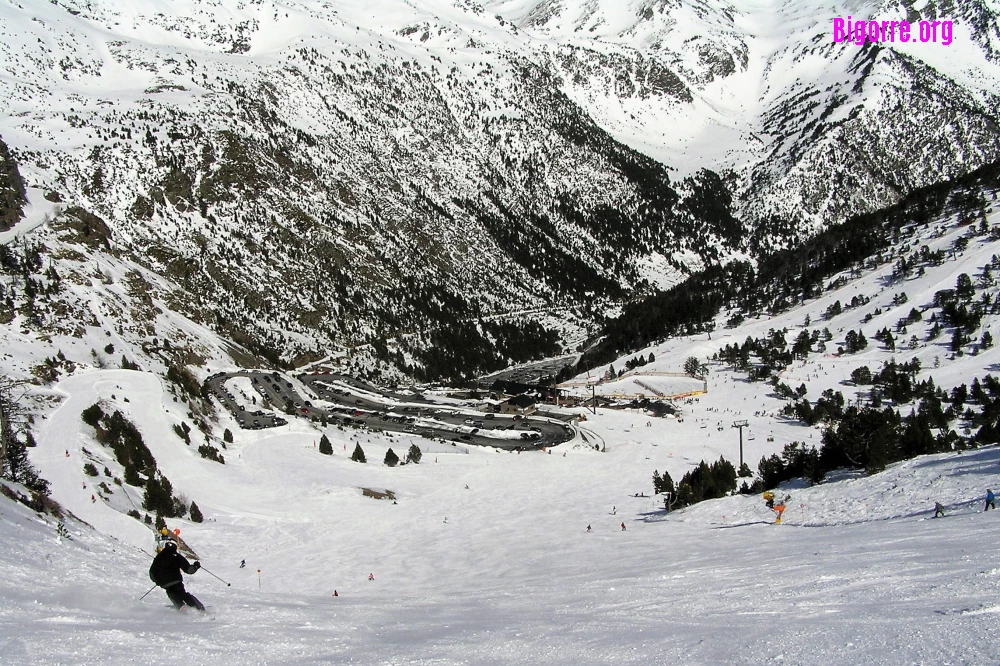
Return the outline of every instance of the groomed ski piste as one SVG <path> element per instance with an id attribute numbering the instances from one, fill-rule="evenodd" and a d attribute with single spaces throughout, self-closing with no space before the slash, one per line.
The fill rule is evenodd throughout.
<path id="1" fill-rule="evenodd" d="M 278 435 L 242 445 L 228 480 L 194 470 L 182 481 L 197 490 L 210 518 L 200 525 L 176 522 L 208 570 L 232 584 L 229 588 L 203 571 L 187 577 L 187 588 L 209 606 L 207 614 L 174 612 L 160 589 L 147 596 L 149 556 L 131 544 L 67 521 L 72 541 L 57 536 L 55 523 L 5 499 L 0 506 L 0 597 L 0 661 L 6 664 L 322 664 L 649 664 L 890 664 L 997 663 L 1000 651 L 994 639 L 1000 575 L 996 545 L 1000 513 L 981 513 L 984 488 L 998 480 L 1000 453 L 996 448 L 922 458 L 893 467 L 883 474 L 788 490 L 794 498 L 780 526 L 756 495 L 712 501 L 666 516 L 630 491 L 645 488 L 657 448 L 635 443 L 612 443 L 604 454 L 569 448 L 566 454 L 442 454 L 399 470 L 351 463 L 342 455 L 321 465 L 311 447 Z M 356 487 L 362 483 L 396 488 L 399 504 L 362 498 Z M 88 500 L 73 508 L 87 520 L 112 511 Z M 947 505 L 946 518 L 930 519 L 934 500 Z M 605 421 L 625 428 L 623 414 Z M 149 531 L 142 542 L 151 551 Z"/>
<path id="2" fill-rule="evenodd" d="M 219 428 L 232 427 L 236 440 L 224 450 L 225 466 L 202 458 L 170 431 L 187 413 L 154 374 L 119 370 L 80 369 L 51 387 L 61 402 L 36 422 L 32 460 L 67 513 L 67 537 L 58 535 L 57 522 L 0 497 L 0 663 L 7 664 L 852 664 L 1000 664 L 994 628 L 1000 608 L 1000 513 L 982 512 L 985 489 L 1000 487 L 1000 450 L 992 447 L 917 458 L 870 477 L 841 471 L 814 488 L 795 482 L 777 492 L 792 495 L 780 526 L 759 495 L 727 497 L 666 514 L 652 492 L 651 473 L 668 471 L 676 481 L 699 460 L 739 459 L 734 419 L 747 419 L 743 454 L 750 467 L 794 440 L 819 446 L 822 431 L 774 416 L 783 404 L 766 385 L 709 362 L 708 393 L 679 403 L 683 420 L 601 408 L 580 424 L 581 437 L 545 452 L 516 453 L 328 427 L 335 455 L 318 454 L 319 428 L 298 418 L 278 429 L 242 432 L 222 409 Z M 727 343 L 786 327 L 791 341 L 808 318 L 834 334 L 826 353 L 811 355 L 781 376 L 791 385 L 806 384 L 812 400 L 829 387 L 855 397 L 846 379 L 856 366 L 919 358 L 926 376 L 946 389 L 992 371 L 1000 360 L 997 348 L 950 359 L 948 335 L 927 343 L 925 321 L 910 327 L 920 344 L 891 353 L 875 342 L 855 356 L 833 354 L 845 331 L 862 327 L 868 337 L 954 284 L 963 271 L 975 278 L 999 247 L 980 236 L 954 259 L 901 283 L 887 284 L 890 263 L 781 316 L 690 338 L 674 339 L 615 361 L 655 352 L 649 372 L 678 372 L 690 355 L 704 360 Z M 174 612 L 161 589 L 148 592 L 153 531 L 124 514 L 141 495 L 112 484 L 101 468 L 121 472 L 79 413 L 95 401 L 128 414 L 178 494 L 198 503 L 206 521 L 167 520 L 197 553 L 206 570 L 186 578 L 187 588 L 210 608 L 206 614 Z M 401 454 L 414 442 L 424 450 L 422 462 L 390 469 L 381 463 L 388 447 Z M 967 229 L 939 224 L 918 242 L 946 248 Z M 859 293 L 872 298 L 868 304 L 824 321 L 827 306 Z M 397 502 L 363 496 L 362 488 L 393 491 Z M 367 454 L 367 465 L 349 459 L 358 442 Z M 97 461 L 98 478 L 83 474 L 86 461 Z M 932 518 L 935 501 L 946 506 L 945 518 Z M 862 326 L 862 317 L 879 306 L 884 312 Z M 1000 336 L 995 317 L 987 316 L 984 327 Z M 905 291 L 909 302 L 894 307 L 892 298 Z M 103 479 L 113 492 L 94 492 Z"/>

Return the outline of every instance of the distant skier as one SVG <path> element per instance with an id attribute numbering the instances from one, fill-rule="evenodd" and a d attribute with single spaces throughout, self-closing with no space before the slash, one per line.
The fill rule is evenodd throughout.
<path id="1" fill-rule="evenodd" d="M 241 562 L 240 567 L 241 569 L 246 567 L 246 563 L 245 559 L 242 559 Z"/>
<path id="2" fill-rule="evenodd" d="M 592 532 L 592 528 L 590 524 L 589 523 L 586 529 L 587 534 L 588 533 Z"/>
<path id="3" fill-rule="evenodd" d="M 934 518 L 939 517 L 944 517 L 945 513 L 944 506 L 940 503 L 935 501 L 935 511 Z"/>
<path id="4" fill-rule="evenodd" d="M 780 524 L 782 520 L 783 513 L 786 508 L 786 504 L 790 497 L 791 496 L 786 496 L 784 500 L 774 506 L 773 509 L 777 515 L 776 516 L 775 524 Z"/>
<path id="5" fill-rule="evenodd" d="M 984 511 L 988 511 L 990 509 L 996 509 L 995 498 L 993 491 L 991 489 L 987 489 L 987 492 L 985 500 L 985 506 Z"/>
<path id="6" fill-rule="evenodd" d="M 162 549 L 155 557 L 150 567 L 149 572 L 150 579 L 158 586 L 164 588 L 168 597 L 176 609 L 180 610 L 186 605 L 191 606 L 200 611 L 204 611 L 205 607 L 198 599 L 184 589 L 182 571 L 191 575 L 201 568 L 200 562 L 189 563 L 178 551 L 176 542 L 168 539 L 164 544 Z"/>
<path id="7" fill-rule="evenodd" d="M 370 573 L 369 577 L 369 581 L 374 581 L 374 574 L 372 573 Z"/>
<path id="8" fill-rule="evenodd" d="M 626 531 L 626 526 L 624 522 L 622 522 L 621 525 L 621 531 Z"/>
<path id="9" fill-rule="evenodd" d="M 762 496 L 765 501 L 766 506 L 776 513 L 776 517 L 775 524 L 780 524 L 787 502 L 791 499 L 791 495 L 786 495 L 784 499 L 779 501 L 775 497 L 774 493 L 770 491 L 766 491 Z"/>

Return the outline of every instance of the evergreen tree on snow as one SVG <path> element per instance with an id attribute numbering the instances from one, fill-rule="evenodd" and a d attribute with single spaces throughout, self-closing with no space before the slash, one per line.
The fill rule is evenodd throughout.
<path id="1" fill-rule="evenodd" d="M 409 461 L 415 463 L 419 463 L 422 457 L 422 453 L 419 447 L 415 444 L 411 444 L 408 451 L 408 455 Z"/>
<path id="2" fill-rule="evenodd" d="M 35 442 L 28 432 L 28 441 L 18 436 L 10 437 L 5 453 L 5 458 L 0 464 L 0 470 L 5 470 L 7 479 L 21 484 L 34 491 L 47 496 L 49 492 L 49 482 L 40 477 L 28 458 L 27 444 Z"/>
<path id="3" fill-rule="evenodd" d="M 661 477 L 658 471 L 654 470 L 653 477 L 654 493 L 668 492 L 673 493 L 675 489 L 673 480 L 666 470 Z"/>
<path id="4" fill-rule="evenodd" d="M 81 417 L 84 422 L 96 429 L 98 426 L 101 419 L 104 415 L 103 411 L 97 403 L 96 403 L 83 410 Z"/>
<path id="5" fill-rule="evenodd" d="M 319 453 L 326 455 L 332 455 L 333 451 L 332 444 L 325 434 L 323 434 L 319 442 Z"/>
<path id="6" fill-rule="evenodd" d="M 364 453 L 359 443 L 358 443 L 353 453 L 352 452 L 351 460 L 362 463 L 366 463 L 366 458 Z"/>

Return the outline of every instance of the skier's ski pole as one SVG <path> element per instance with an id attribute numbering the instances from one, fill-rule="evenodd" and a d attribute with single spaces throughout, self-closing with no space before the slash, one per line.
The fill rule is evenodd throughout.
<path id="1" fill-rule="evenodd" d="M 151 589 L 141 596 L 139 600 L 141 601 L 150 593 L 155 589 L 156 589 L 157 585 L 154 585 Z"/>
<path id="2" fill-rule="evenodd" d="M 208 570 L 206 568 L 202 566 L 201 569 L 202 570 L 224 583 L 228 586 L 231 586 L 231 584 L 227 582 L 215 574 Z"/>

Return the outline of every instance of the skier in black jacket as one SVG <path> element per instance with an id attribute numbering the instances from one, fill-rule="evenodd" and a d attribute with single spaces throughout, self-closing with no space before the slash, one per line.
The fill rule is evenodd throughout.
<path id="1" fill-rule="evenodd" d="M 159 586 L 165 589 L 167 595 L 177 610 L 181 610 L 185 604 L 201 611 L 205 610 L 204 605 L 195 597 L 185 590 L 181 571 L 192 575 L 201 568 L 200 562 L 196 561 L 191 565 L 178 551 L 176 543 L 168 540 L 152 562 L 149 572 L 150 579 Z"/>

